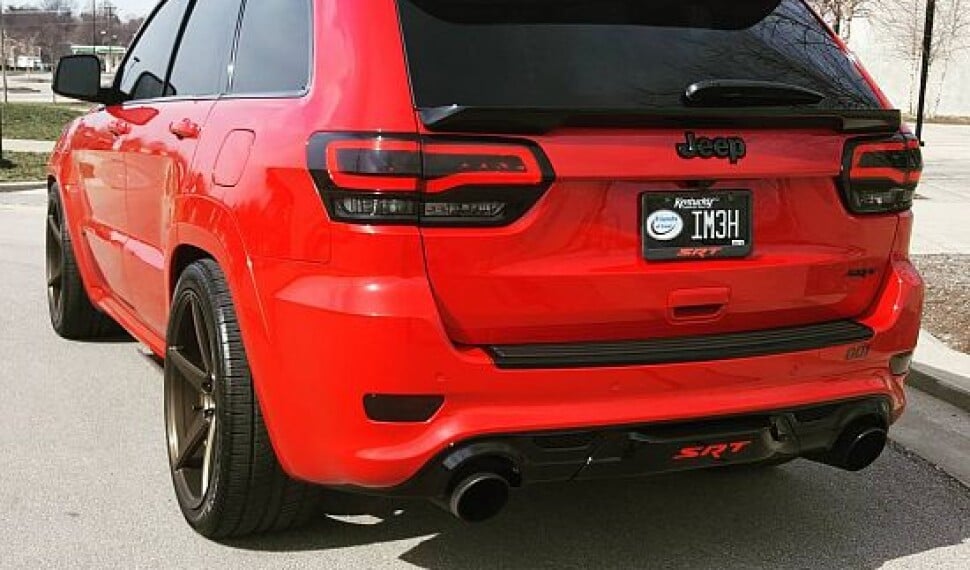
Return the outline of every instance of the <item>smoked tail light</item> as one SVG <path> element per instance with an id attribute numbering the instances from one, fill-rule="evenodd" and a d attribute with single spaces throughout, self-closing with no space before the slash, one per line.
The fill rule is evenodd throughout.
<path id="1" fill-rule="evenodd" d="M 894 137 L 876 139 L 868 138 L 851 140 L 846 145 L 843 163 L 842 184 L 843 197 L 849 210 L 857 214 L 876 214 L 906 211 L 911 208 L 915 191 L 920 179 L 923 165 L 919 141 L 906 133 Z"/>
<path id="2" fill-rule="evenodd" d="M 370 224 L 403 224 L 429 226 L 504 226 L 517 220 L 537 202 L 554 178 L 551 166 L 539 146 L 530 141 L 502 139 L 423 137 L 409 135 L 323 133 L 312 136 L 308 146 L 308 165 L 331 218 L 340 222 Z"/>

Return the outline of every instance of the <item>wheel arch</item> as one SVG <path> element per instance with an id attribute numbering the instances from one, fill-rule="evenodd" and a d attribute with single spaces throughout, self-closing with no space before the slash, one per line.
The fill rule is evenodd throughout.
<path id="1" fill-rule="evenodd" d="M 180 195 L 175 200 L 167 244 L 165 278 L 168 289 L 169 311 L 171 307 L 171 299 L 182 271 L 192 263 L 201 259 L 213 259 L 224 273 L 234 302 L 239 310 L 255 309 L 255 313 L 246 315 L 244 336 L 249 332 L 267 331 L 249 261 L 249 254 L 232 213 L 226 205 L 208 196 L 196 195 Z"/>
<path id="2" fill-rule="evenodd" d="M 167 273 L 167 290 L 169 299 L 173 298 L 180 277 L 187 267 L 196 262 L 207 259 L 215 260 L 215 256 L 203 249 L 194 245 L 188 244 L 178 244 L 173 251 L 168 264 Z"/>

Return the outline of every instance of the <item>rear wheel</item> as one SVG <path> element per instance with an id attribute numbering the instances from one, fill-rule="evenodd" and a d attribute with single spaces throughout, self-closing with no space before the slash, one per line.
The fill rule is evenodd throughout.
<path id="1" fill-rule="evenodd" d="M 50 187 L 46 224 L 46 272 L 48 305 L 51 323 L 56 333 L 62 337 L 74 340 L 81 340 L 97 338 L 112 334 L 118 334 L 122 331 L 111 318 L 97 309 L 91 302 L 85 290 L 77 264 L 72 241 L 66 223 L 66 216 L 57 185 Z"/>
<path id="2" fill-rule="evenodd" d="M 167 336 L 168 344 L 164 378 L 164 393 L 166 432 L 172 477 L 178 501 L 185 518 L 201 534 L 213 539 L 290 528 L 307 521 L 316 511 L 319 488 L 292 480 L 282 471 L 270 442 L 253 386 L 252 379 L 235 312 L 223 273 L 214 261 L 204 260 L 192 264 L 181 275 L 173 301 Z"/>

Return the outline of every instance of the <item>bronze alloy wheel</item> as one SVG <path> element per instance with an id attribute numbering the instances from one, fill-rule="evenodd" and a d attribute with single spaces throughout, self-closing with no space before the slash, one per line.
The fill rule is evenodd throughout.
<path id="1" fill-rule="evenodd" d="M 50 200 L 48 205 L 46 237 L 46 268 L 48 303 L 52 315 L 62 315 L 64 289 L 63 285 L 64 271 L 64 264 L 63 217 L 59 201 Z"/>
<path id="2" fill-rule="evenodd" d="M 215 384 L 218 380 L 214 364 L 215 350 L 214 329 L 201 305 L 201 300 L 196 292 L 188 290 L 178 297 L 172 313 L 173 322 L 172 332 L 166 357 L 172 365 L 166 366 L 165 393 L 166 431 L 169 454 L 173 476 L 177 490 L 191 508 L 197 508 L 205 498 L 211 478 L 218 426 L 217 405 Z"/>

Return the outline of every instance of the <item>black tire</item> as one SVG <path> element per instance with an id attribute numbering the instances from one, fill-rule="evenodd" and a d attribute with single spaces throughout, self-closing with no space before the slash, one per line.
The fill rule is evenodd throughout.
<path id="1" fill-rule="evenodd" d="M 180 276 L 173 300 L 167 336 L 168 346 L 164 377 L 166 435 L 172 476 L 179 505 L 188 523 L 200 534 L 215 539 L 289 529 L 307 522 L 316 513 L 320 488 L 290 479 L 281 469 L 270 442 L 253 386 L 252 378 L 235 311 L 223 272 L 213 260 L 202 260 L 190 265 Z M 205 432 L 205 442 L 198 442 L 200 430 Z"/>
<path id="2" fill-rule="evenodd" d="M 65 223 L 66 217 L 57 185 L 52 185 L 49 192 L 46 232 L 46 271 L 49 314 L 52 326 L 56 333 L 63 338 L 74 340 L 87 340 L 122 334 L 121 328 L 107 315 L 98 310 L 91 302 L 84 287 L 77 263 L 70 234 Z"/>

